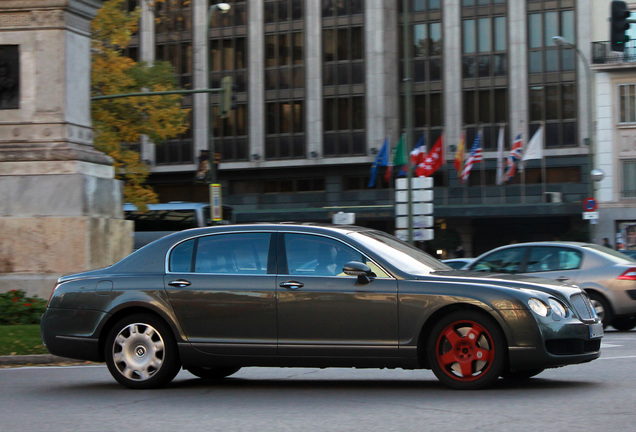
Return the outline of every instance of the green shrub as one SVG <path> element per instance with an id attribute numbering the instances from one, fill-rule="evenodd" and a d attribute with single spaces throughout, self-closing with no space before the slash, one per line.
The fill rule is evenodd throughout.
<path id="1" fill-rule="evenodd" d="M 23 290 L 12 290 L 6 293 L 0 293 L 0 325 L 33 324 L 39 324 L 42 315 L 46 307 L 46 301 L 37 297 L 27 297 Z"/>

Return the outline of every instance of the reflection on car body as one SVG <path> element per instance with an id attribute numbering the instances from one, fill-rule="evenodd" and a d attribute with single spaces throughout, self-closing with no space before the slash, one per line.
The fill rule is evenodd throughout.
<path id="1" fill-rule="evenodd" d="M 584 291 L 569 285 L 520 276 L 490 275 L 455 271 L 420 250 L 385 233 L 360 227 L 301 224 L 259 224 L 222 226 L 187 230 L 159 239 L 111 267 L 60 277 L 42 320 L 42 338 L 51 353 L 73 358 L 106 362 L 115 380 L 131 388 L 150 388 L 168 384 L 181 367 L 204 379 L 224 378 L 247 366 L 324 367 L 430 368 L 445 385 L 460 389 L 484 388 L 500 378 L 525 378 L 548 368 L 591 361 L 599 357 L 603 328 Z"/>

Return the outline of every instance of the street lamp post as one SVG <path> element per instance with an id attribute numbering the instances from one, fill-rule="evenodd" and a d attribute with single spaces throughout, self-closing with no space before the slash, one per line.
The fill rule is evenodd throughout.
<path id="1" fill-rule="evenodd" d="M 211 89 L 210 52 L 209 30 L 210 22 L 215 11 L 218 11 L 223 14 L 227 13 L 232 7 L 227 3 L 217 3 L 219 4 L 209 5 L 208 12 L 205 28 L 205 54 L 204 52 L 205 65 L 204 69 L 206 76 L 206 80 L 205 81 L 207 89 Z M 206 104 L 207 104 L 208 114 L 208 158 L 209 180 L 210 186 L 216 182 L 215 168 L 214 164 L 215 162 L 214 157 L 215 151 L 213 131 L 213 122 L 214 118 L 209 93 L 208 94 Z M 210 194 L 212 194 L 212 190 L 210 188 Z"/>
<path id="2" fill-rule="evenodd" d="M 589 179 L 589 196 L 595 199 L 595 194 L 594 181 L 598 181 L 598 176 L 593 175 L 594 167 L 594 136 L 593 97 L 593 90 L 590 63 L 587 58 L 581 50 L 573 43 L 562 36 L 554 36 L 552 39 L 556 46 L 560 46 L 573 48 L 585 66 L 586 81 L 588 92 L 587 102 L 588 122 L 589 170 L 590 168 Z M 590 241 L 594 241 L 594 233 L 592 225 L 590 225 Z"/>

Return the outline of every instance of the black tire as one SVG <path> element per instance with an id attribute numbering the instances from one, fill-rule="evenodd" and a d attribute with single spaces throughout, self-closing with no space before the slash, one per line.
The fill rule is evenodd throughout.
<path id="1" fill-rule="evenodd" d="M 508 371 L 502 374 L 502 378 L 513 381 L 521 381 L 526 380 L 535 376 L 539 374 L 546 369 L 540 368 L 535 369 L 530 369 L 515 371 L 514 372 Z"/>
<path id="2" fill-rule="evenodd" d="M 614 318 L 614 314 L 608 302 L 604 296 L 595 292 L 588 292 L 592 305 L 603 324 L 604 329 L 613 323 Z"/>
<path id="3" fill-rule="evenodd" d="M 636 327 L 636 319 L 632 318 L 614 318 L 611 325 L 617 330 L 623 332 L 629 331 Z"/>
<path id="4" fill-rule="evenodd" d="M 105 351 L 106 363 L 111 374 L 120 384 L 133 389 L 146 389 L 163 387 L 175 377 L 181 367 L 174 335 L 164 321 L 152 315 L 146 314 L 136 314 L 124 318 L 117 322 L 110 331 L 106 340 Z"/>
<path id="5" fill-rule="evenodd" d="M 427 355 L 431 368 L 439 380 L 444 384 L 454 389 L 469 390 L 485 388 L 493 384 L 502 374 L 507 356 L 507 347 L 503 334 L 496 322 L 486 314 L 475 311 L 456 311 L 441 319 L 434 327 L 429 337 L 427 345 Z"/>
<path id="6" fill-rule="evenodd" d="M 237 372 L 242 368 L 238 367 L 223 367 L 220 366 L 216 367 L 187 367 L 188 372 L 202 379 L 209 380 L 216 380 L 225 378 Z"/>

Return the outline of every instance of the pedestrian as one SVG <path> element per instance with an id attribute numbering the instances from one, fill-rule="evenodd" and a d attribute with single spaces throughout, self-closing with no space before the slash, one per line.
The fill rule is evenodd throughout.
<path id="1" fill-rule="evenodd" d="M 613 247 L 611 243 L 610 243 L 608 238 L 606 237 L 607 238 L 603 238 L 603 246 L 607 247 L 608 248 L 613 249 Z"/>

